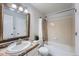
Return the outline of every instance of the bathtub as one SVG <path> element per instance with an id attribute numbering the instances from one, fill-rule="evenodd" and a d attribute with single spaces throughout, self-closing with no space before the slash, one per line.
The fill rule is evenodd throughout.
<path id="1" fill-rule="evenodd" d="M 74 56 L 75 55 L 74 51 L 75 51 L 73 47 L 63 44 L 57 42 L 53 42 L 49 41 L 47 46 L 45 43 L 44 46 L 48 48 L 49 52 L 50 55 L 55 56 Z"/>

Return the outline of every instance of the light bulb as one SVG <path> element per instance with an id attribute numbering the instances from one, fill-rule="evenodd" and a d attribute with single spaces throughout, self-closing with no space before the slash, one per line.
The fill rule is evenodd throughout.
<path id="1" fill-rule="evenodd" d="M 24 13 L 28 13 L 28 10 L 26 9 L 25 8 Z"/>
<path id="2" fill-rule="evenodd" d="M 21 7 L 18 8 L 19 11 L 23 11 L 23 8 Z"/>
<path id="3" fill-rule="evenodd" d="M 16 4 L 11 4 L 10 6 L 9 4 L 9 9 L 13 11 L 16 9 L 17 9 L 17 8 Z"/>
<path id="4" fill-rule="evenodd" d="M 12 8 L 17 9 L 17 8 L 16 4 L 12 4 L 11 7 Z"/>

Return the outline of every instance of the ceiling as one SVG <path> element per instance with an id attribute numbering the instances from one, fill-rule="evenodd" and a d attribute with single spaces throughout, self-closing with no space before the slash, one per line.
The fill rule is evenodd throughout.
<path id="1" fill-rule="evenodd" d="M 66 9 L 72 8 L 72 5 L 74 4 L 70 3 L 32 3 L 30 4 L 39 10 L 39 11 L 46 15 L 47 14 L 52 13 Z"/>

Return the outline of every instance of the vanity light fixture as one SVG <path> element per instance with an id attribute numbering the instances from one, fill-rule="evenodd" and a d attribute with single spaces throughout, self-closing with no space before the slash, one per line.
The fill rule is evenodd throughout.
<path id="1" fill-rule="evenodd" d="M 13 11 L 17 11 L 17 13 L 18 13 L 22 12 L 26 14 L 28 13 L 28 9 L 25 8 L 21 6 L 19 6 L 16 4 L 8 4 L 6 5 L 10 8 L 9 9 Z"/>
<path id="2" fill-rule="evenodd" d="M 22 12 L 23 10 L 23 6 L 22 8 L 21 6 L 17 9 Z"/>

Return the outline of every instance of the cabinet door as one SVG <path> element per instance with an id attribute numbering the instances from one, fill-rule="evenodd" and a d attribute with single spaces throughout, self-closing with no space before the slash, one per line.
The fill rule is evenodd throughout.
<path id="1" fill-rule="evenodd" d="M 26 19 L 21 17 L 16 17 L 15 22 L 14 20 L 15 24 L 15 37 L 26 36 Z"/>
<path id="2" fill-rule="evenodd" d="M 37 47 L 35 48 L 26 54 L 27 57 L 27 55 L 30 56 L 38 56 L 38 49 L 40 48 Z"/>
<path id="3" fill-rule="evenodd" d="M 13 16 L 6 14 L 4 14 L 3 25 L 3 39 L 13 38 Z"/>

